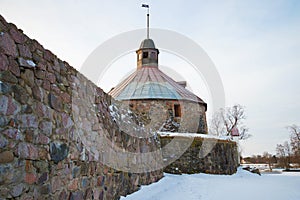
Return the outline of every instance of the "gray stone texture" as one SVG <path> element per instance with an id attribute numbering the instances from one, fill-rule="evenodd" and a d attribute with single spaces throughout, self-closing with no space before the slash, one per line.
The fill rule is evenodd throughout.
<path id="1" fill-rule="evenodd" d="M 91 147 L 96 147 L 99 138 L 104 137 L 108 138 L 110 143 L 124 150 L 135 152 L 154 150 L 160 147 L 158 141 L 152 138 L 148 140 L 136 138 L 125 133 L 113 122 L 109 109 L 111 98 L 67 63 L 59 59 L 52 53 L 44 48 L 35 40 L 29 38 L 13 24 L 8 23 L 0 16 L 0 161 L 0 199 L 119 199 L 121 195 L 127 195 L 139 189 L 141 184 L 149 184 L 158 180 L 163 176 L 162 170 L 143 173 L 133 173 L 117 170 L 100 161 L 96 155 L 102 156 L 96 148 L 86 149 L 87 142 L 91 142 Z"/>
<path id="2" fill-rule="evenodd" d="M 236 172 L 238 165 L 238 156 L 237 145 L 235 142 L 228 140 L 206 139 L 198 137 L 195 137 L 192 143 L 189 147 L 177 160 L 173 162 L 169 165 L 164 168 L 164 172 L 176 174 L 180 174 L 184 173 L 191 174 L 198 173 L 221 174 L 232 174 Z M 163 147 L 171 142 L 175 138 L 170 136 L 160 136 L 161 145 Z M 177 137 L 177 143 L 171 143 L 173 144 L 172 148 L 176 151 L 176 149 L 180 149 L 181 144 L 180 140 L 184 140 L 183 138 Z M 166 163 L 170 159 L 172 159 L 172 154 L 163 153 L 163 157 Z"/>
<path id="3" fill-rule="evenodd" d="M 186 132 L 207 134 L 207 124 L 206 120 L 205 107 L 204 105 L 189 101 L 173 100 L 133 100 L 129 101 L 124 101 L 128 108 L 129 108 L 140 118 L 141 118 L 146 127 L 155 131 L 181 132 L 182 133 Z M 176 105 L 180 105 L 180 117 L 175 116 L 174 104 Z"/>

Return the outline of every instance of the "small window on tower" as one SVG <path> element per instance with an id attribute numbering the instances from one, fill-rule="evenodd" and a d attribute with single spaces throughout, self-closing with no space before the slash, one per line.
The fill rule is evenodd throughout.
<path id="1" fill-rule="evenodd" d="M 143 52 L 143 58 L 148 58 L 148 52 Z"/>
<path id="2" fill-rule="evenodd" d="M 156 59 L 156 53 L 155 52 L 151 52 L 150 56 L 152 59 Z"/>
<path id="3" fill-rule="evenodd" d="M 174 111 L 175 117 L 181 117 L 181 111 L 180 104 L 174 104 Z"/>

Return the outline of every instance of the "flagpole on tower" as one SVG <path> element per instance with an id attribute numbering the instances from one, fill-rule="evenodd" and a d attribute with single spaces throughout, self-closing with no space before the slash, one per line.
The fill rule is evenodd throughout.
<path id="1" fill-rule="evenodd" d="M 147 39 L 149 39 L 149 5 L 145 4 L 142 4 L 142 7 L 147 8 Z"/>

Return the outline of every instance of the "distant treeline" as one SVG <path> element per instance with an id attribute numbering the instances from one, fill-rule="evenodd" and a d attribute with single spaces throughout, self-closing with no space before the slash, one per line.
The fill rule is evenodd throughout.
<path id="1" fill-rule="evenodd" d="M 287 127 L 290 133 L 290 141 L 286 141 L 282 144 L 277 144 L 276 149 L 276 155 L 272 155 L 267 152 L 264 152 L 263 155 L 254 155 L 250 157 L 246 157 L 242 159 L 246 163 L 254 163 L 252 164 L 264 163 L 269 165 L 270 169 L 273 167 L 286 168 L 284 169 L 296 168 L 300 168 L 300 127 L 297 125 L 292 125 Z"/>

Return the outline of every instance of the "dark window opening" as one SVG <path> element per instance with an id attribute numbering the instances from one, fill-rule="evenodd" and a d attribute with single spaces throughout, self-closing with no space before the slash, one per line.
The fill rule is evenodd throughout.
<path id="1" fill-rule="evenodd" d="M 148 52 L 143 52 L 143 58 L 148 58 Z"/>
<path id="2" fill-rule="evenodd" d="M 175 103 L 174 108 L 175 117 L 181 117 L 181 112 L 180 105 L 178 104 L 176 104 Z"/>

